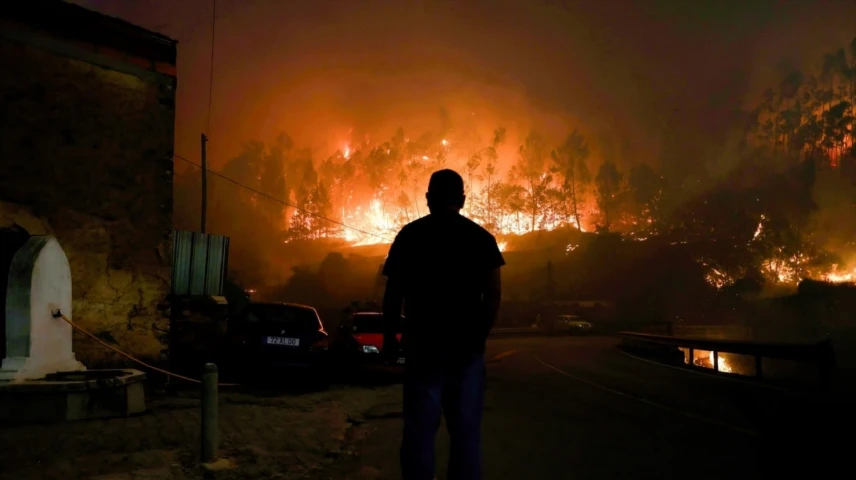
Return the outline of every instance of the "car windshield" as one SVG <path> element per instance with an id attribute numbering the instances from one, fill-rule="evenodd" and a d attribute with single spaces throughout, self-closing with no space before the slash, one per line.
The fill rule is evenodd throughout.
<path id="1" fill-rule="evenodd" d="M 320 326 L 316 312 L 312 309 L 287 305 L 267 304 L 254 304 L 249 306 L 246 316 L 248 322 L 274 323 L 292 326 L 307 330 L 318 329 Z"/>
<path id="2" fill-rule="evenodd" d="M 354 316 L 353 326 L 354 324 L 354 331 L 360 333 L 383 333 L 383 318 L 381 314 L 358 314 Z M 397 332 L 402 332 L 403 322 L 403 317 L 398 326 Z"/>

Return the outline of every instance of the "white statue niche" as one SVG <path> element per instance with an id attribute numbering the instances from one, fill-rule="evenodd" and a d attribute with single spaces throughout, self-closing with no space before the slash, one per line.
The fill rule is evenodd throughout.
<path id="1" fill-rule="evenodd" d="M 40 379 L 51 373 L 86 370 L 84 366 L 76 360 L 72 348 L 72 327 L 61 318 L 55 318 L 54 313 L 59 309 L 67 318 L 72 318 L 72 294 L 71 273 L 68 260 L 58 241 L 52 236 L 33 236 L 14 255 L 9 272 L 5 309 L 6 355 L 0 368 L 0 380 L 24 381 Z"/>

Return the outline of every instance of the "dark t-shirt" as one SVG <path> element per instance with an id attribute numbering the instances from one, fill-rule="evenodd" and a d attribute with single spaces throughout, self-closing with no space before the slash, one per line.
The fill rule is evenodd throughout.
<path id="1" fill-rule="evenodd" d="M 431 350 L 448 352 L 483 353 L 489 326 L 489 319 L 484 297 L 491 271 L 502 266 L 505 262 L 494 237 L 486 230 L 474 222 L 456 213 L 429 214 L 407 225 L 395 237 L 382 272 L 389 280 L 399 282 L 403 291 L 405 323 L 403 345 L 410 352 Z"/>

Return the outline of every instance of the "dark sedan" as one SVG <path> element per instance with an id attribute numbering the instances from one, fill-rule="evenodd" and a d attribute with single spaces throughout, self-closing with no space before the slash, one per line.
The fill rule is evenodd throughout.
<path id="1" fill-rule="evenodd" d="M 297 304 L 253 302 L 230 319 L 229 333 L 230 355 L 245 368 L 302 370 L 315 375 L 326 374 L 329 366 L 329 337 L 316 310 L 311 307 Z"/>

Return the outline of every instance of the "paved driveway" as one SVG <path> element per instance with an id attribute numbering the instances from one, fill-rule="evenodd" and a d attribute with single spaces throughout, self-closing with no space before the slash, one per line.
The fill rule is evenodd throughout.
<path id="1" fill-rule="evenodd" d="M 848 421 L 814 405 L 812 400 L 773 389 L 737 381 L 716 379 L 630 358 L 617 351 L 611 338 L 570 338 L 505 339 L 490 342 L 490 357 L 509 351 L 489 367 L 486 415 L 483 428 L 485 479 L 618 479 L 637 478 L 748 479 L 774 477 L 804 471 L 813 476 L 835 471 L 843 456 L 831 450 L 844 445 L 835 435 L 835 425 Z M 360 428 L 359 460 L 342 471 L 341 478 L 399 479 L 396 455 L 401 425 L 399 405 L 379 405 Z M 448 440 L 442 432 L 439 441 L 440 466 L 445 463 Z M 446 478 L 441 468 L 437 478 Z"/>

